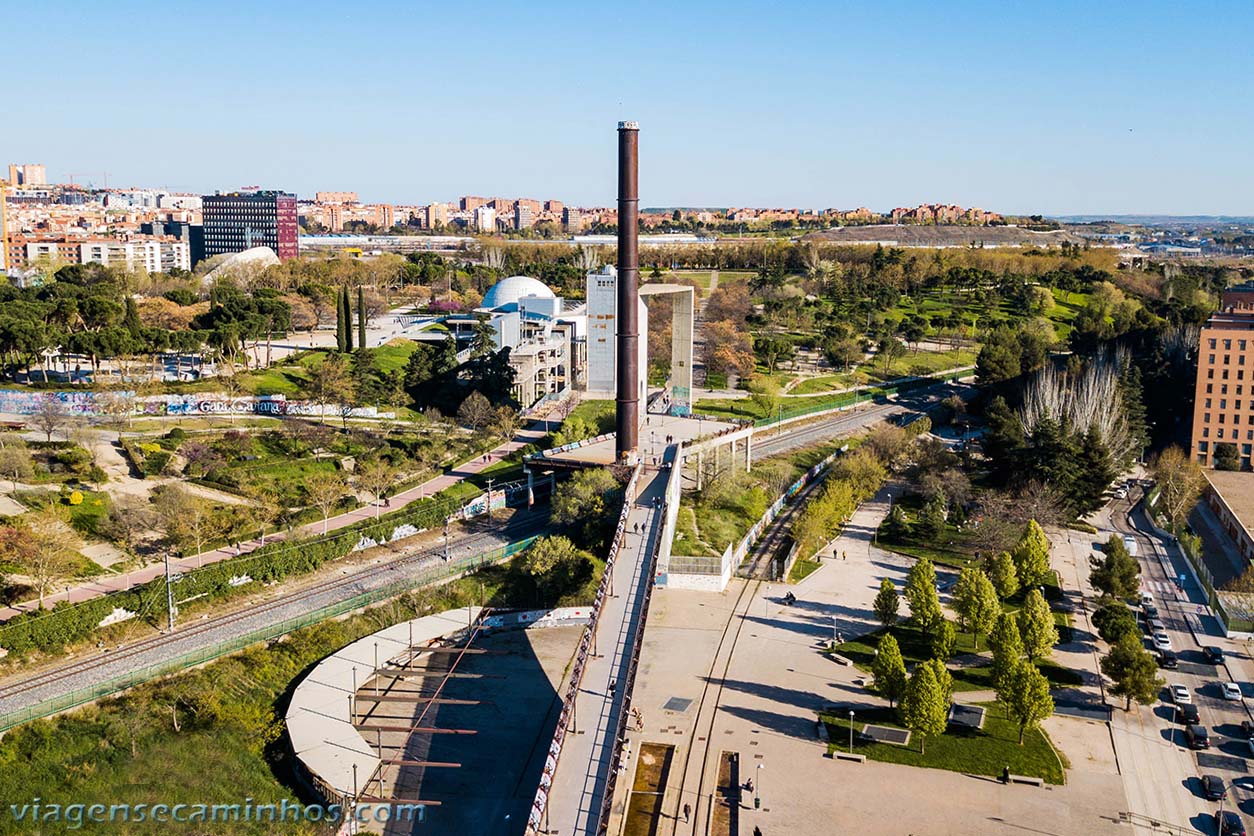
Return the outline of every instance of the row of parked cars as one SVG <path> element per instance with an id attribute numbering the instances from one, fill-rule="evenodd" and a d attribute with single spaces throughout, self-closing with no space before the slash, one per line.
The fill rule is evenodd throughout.
<path id="1" fill-rule="evenodd" d="M 1184 735 L 1187 747 L 1196 750 L 1210 749 L 1211 741 L 1208 729 L 1200 723 L 1200 716 L 1189 687 L 1181 683 L 1172 683 L 1167 687 L 1175 709 L 1175 720 L 1184 725 Z M 1144 591 L 1141 596 L 1141 606 L 1147 632 L 1156 651 L 1160 667 L 1175 670 L 1178 666 L 1178 658 L 1171 645 L 1170 639 L 1151 594 Z M 1216 832 L 1220 836 L 1247 836 L 1247 831 L 1239 815 L 1232 810 L 1221 810 L 1212 814 Z M 1207 800 L 1218 801 L 1225 797 L 1228 787 L 1220 776 L 1208 774 L 1201 776 L 1202 794 Z M 1242 691 L 1236 683 L 1218 680 L 1215 684 L 1221 697 L 1226 700 L 1239 701 L 1243 699 Z M 1217 666 L 1224 663 L 1224 650 L 1216 645 L 1202 648 L 1204 662 Z M 1254 724 L 1247 720 L 1241 723 L 1242 732 L 1254 756 Z"/>

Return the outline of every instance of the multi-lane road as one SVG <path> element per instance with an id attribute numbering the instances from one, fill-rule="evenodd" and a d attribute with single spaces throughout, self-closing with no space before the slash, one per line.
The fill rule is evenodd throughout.
<path id="1" fill-rule="evenodd" d="M 1168 547 L 1152 529 L 1142 507 L 1139 487 L 1125 500 L 1117 501 L 1110 511 L 1113 530 L 1135 538 L 1142 571 L 1142 589 L 1153 595 L 1158 612 L 1178 658 L 1178 669 L 1159 671 L 1167 685 L 1155 706 L 1124 712 L 1117 709 L 1112 714 L 1112 734 L 1134 824 L 1142 833 L 1156 832 L 1149 821 L 1180 827 L 1186 832 L 1214 833 L 1211 817 L 1220 804 L 1202 797 L 1202 775 L 1218 775 L 1230 786 L 1224 809 L 1237 809 L 1244 817 L 1254 815 L 1254 784 L 1250 774 L 1252 752 L 1240 725 L 1251 718 L 1246 702 L 1222 699 L 1220 683 L 1234 681 L 1243 686 L 1247 697 L 1254 696 L 1246 679 L 1249 661 L 1243 648 L 1205 629 L 1214 623 L 1207 613 L 1204 594 L 1176 549 Z M 1211 740 L 1209 750 L 1190 750 L 1170 694 L 1171 685 L 1185 685 Z M 1224 664 L 1207 663 L 1202 652 L 1205 646 L 1219 646 L 1225 653 Z"/>

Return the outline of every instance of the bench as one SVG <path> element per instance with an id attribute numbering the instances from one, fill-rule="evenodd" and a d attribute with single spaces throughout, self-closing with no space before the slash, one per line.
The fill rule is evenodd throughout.
<path id="1" fill-rule="evenodd" d="M 830 654 L 831 658 L 839 664 L 843 666 L 849 666 L 853 663 L 849 659 L 839 654 L 833 652 Z"/>
<path id="2" fill-rule="evenodd" d="M 837 750 L 831 755 L 834 759 L 850 761 L 861 763 L 865 763 L 866 756 L 863 754 L 844 752 Z"/>
<path id="3" fill-rule="evenodd" d="M 1011 774 L 1008 776 L 1010 784 L 1024 784 L 1039 787 L 1044 787 L 1044 779 L 1037 777 Z"/>

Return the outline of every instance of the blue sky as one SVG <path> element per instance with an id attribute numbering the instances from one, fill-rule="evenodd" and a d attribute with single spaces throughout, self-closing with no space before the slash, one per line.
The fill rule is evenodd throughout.
<path id="1" fill-rule="evenodd" d="M 885 3 L 639 2 L 524 3 L 481 0 L 472 3 L 162 2 L 65 0 L 7 9 L 5 59 L 8 86 L 0 142 L 2 162 L 44 162 L 55 180 L 74 172 L 110 172 L 109 183 L 208 191 L 256 184 L 298 191 L 354 189 L 369 201 L 426 202 L 470 194 L 556 198 L 583 205 L 609 205 L 614 199 L 615 123 L 624 117 L 641 122 L 641 194 L 643 205 L 869 206 L 875 209 L 942 201 L 1018 213 L 1254 213 L 1253 3 L 907 2 Z"/>

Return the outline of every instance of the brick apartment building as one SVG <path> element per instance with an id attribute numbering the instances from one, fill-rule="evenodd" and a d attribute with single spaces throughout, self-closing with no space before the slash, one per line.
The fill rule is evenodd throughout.
<path id="1" fill-rule="evenodd" d="M 1254 282 L 1247 282 L 1224 291 L 1220 310 L 1213 314 L 1201 331 L 1195 397 L 1192 444 L 1193 455 L 1203 466 L 1214 467 L 1217 449 L 1222 445 L 1235 446 L 1237 463 L 1242 471 L 1251 469 L 1251 453 L 1254 448 Z"/>

